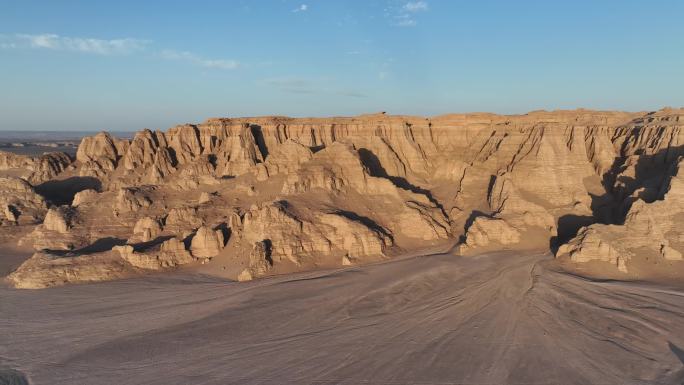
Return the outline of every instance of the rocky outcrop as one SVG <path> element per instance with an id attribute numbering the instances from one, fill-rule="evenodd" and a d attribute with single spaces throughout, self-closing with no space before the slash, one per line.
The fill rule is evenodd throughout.
<path id="1" fill-rule="evenodd" d="M 43 226 L 46 230 L 50 231 L 54 231 L 62 234 L 66 234 L 71 227 L 71 223 L 73 212 L 70 208 L 63 206 L 61 207 L 53 208 L 49 209 L 47 213 L 43 222 Z"/>
<path id="2" fill-rule="evenodd" d="M 469 227 L 465 237 L 465 242 L 460 247 L 460 251 L 464 252 L 470 249 L 482 247 L 493 248 L 491 247 L 499 248 L 517 244 L 521 242 L 521 233 L 514 227 L 504 220 L 499 218 L 491 218 L 482 216 L 474 219 L 473 223 Z"/>
<path id="3" fill-rule="evenodd" d="M 190 249 L 193 255 L 197 258 L 210 258 L 218 255 L 225 245 L 225 237 L 222 229 L 214 229 L 208 226 L 201 226 L 193 237 L 191 243 Z"/>
<path id="4" fill-rule="evenodd" d="M 71 231 L 78 220 L 78 212 L 73 208 L 69 206 L 58 206 L 50 208 L 45 216 L 43 223 L 35 227 L 33 231 L 20 240 L 20 244 L 31 246 L 36 250 L 60 250 L 64 251 L 78 249 L 87 246 L 90 242 L 88 235 L 78 231 Z"/>
<path id="5" fill-rule="evenodd" d="M 327 213 L 318 216 L 317 221 L 324 225 L 324 234 L 334 247 L 342 249 L 347 257 L 352 260 L 361 260 L 367 256 L 382 256 L 387 248 L 393 245 L 392 237 L 388 234 L 386 230 L 376 225 L 369 226 L 360 221 L 340 213 Z"/>
<path id="6" fill-rule="evenodd" d="M 371 175 L 371 171 L 362 161 L 361 154 L 349 143 L 334 143 L 329 147 L 320 151 L 313 156 L 310 162 L 304 163 L 296 173 L 290 173 L 284 183 L 282 192 L 288 195 L 301 194 L 322 190 L 327 193 L 339 195 L 359 194 L 363 196 L 375 196 L 387 202 L 394 202 L 391 211 L 393 230 L 409 238 L 415 238 L 428 241 L 449 238 L 449 225 L 448 220 L 441 210 L 425 194 L 417 193 L 408 188 L 400 188 L 388 177 L 379 177 Z"/>
<path id="7" fill-rule="evenodd" d="M 220 146 L 221 150 L 217 151 L 217 169 L 221 177 L 232 177 L 241 175 L 248 172 L 250 168 L 263 161 L 262 155 L 259 151 L 256 141 L 248 124 L 242 124 L 240 128 L 235 131 L 231 130 L 229 135 L 225 137 L 224 143 Z"/>
<path id="8" fill-rule="evenodd" d="M 311 258 L 318 253 L 322 255 L 329 253 L 332 247 L 328 239 L 324 237 L 320 230 L 311 223 L 298 218 L 296 214 L 292 212 L 290 205 L 284 201 L 276 201 L 265 205 L 252 207 L 244 216 L 240 233 L 242 238 L 249 246 L 257 242 L 268 240 L 271 245 L 271 257 L 275 264 L 287 260 L 297 265 L 304 259 Z"/>
<path id="9" fill-rule="evenodd" d="M 211 201 L 211 194 L 210 194 L 206 192 L 202 192 L 198 200 L 198 204 L 203 204 L 210 203 Z"/>
<path id="10" fill-rule="evenodd" d="M 163 268 L 175 267 L 193 262 L 195 259 L 187 249 L 183 241 L 175 237 L 164 241 L 160 245 L 151 247 L 141 251 L 135 251 L 134 247 L 130 245 L 116 246 L 111 250 L 117 252 L 119 256 L 131 265 L 137 268 L 149 270 L 159 270 Z"/>
<path id="11" fill-rule="evenodd" d="M 253 279 L 256 277 L 265 275 L 271 268 L 273 264 L 270 254 L 270 241 L 261 241 L 255 243 L 253 248 L 249 256 L 249 266 L 240 273 L 238 277 L 238 281 L 248 281 Z"/>
<path id="12" fill-rule="evenodd" d="M 102 132 L 92 137 L 87 137 L 83 138 L 78 148 L 76 159 L 80 164 L 80 176 L 86 176 L 103 177 L 108 173 L 114 171 L 122 154 L 126 152 L 128 145 L 128 141 L 116 139 L 106 132 Z"/>
<path id="13" fill-rule="evenodd" d="M 570 261 L 575 263 L 600 262 L 605 262 L 614 267 L 619 271 L 623 273 L 628 273 L 627 261 L 631 259 L 633 254 L 622 250 L 616 249 L 616 245 L 620 242 L 616 239 L 610 239 L 599 229 L 595 226 L 581 229 L 578 235 L 568 243 L 560 246 L 557 253 L 557 257 L 562 258 L 569 258 Z"/>
<path id="14" fill-rule="evenodd" d="M 10 172 L 14 176 L 19 176 L 33 184 L 38 184 L 54 178 L 67 169 L 67 168 L 73 161 L 67 154 L 59 152 L 47 153 L 35 157 L 15 154 L 3 151 L 0 151 L 0 171 Z"/>
<path id="15" fill-rule="evenodd" d="M 8 276 L 9 283 L 18 288 L 36 289 L 62 285 L 69 283 L 88 283 L 123 278 L 131 275 L 134 271 L 129 265 L 119 258 L 109 254 L 80 256 L 76 257 L 51 254 L 47 252 L 39 252 L 23 263 L 18 269 Z"/>
<path id="16" fill-rule="evenodd" d="M 183 265 L 191 262 L 195 259 L 187 249 L 185 243 L 181 240 L 175 237 L 165 241 L 161 244 L 159 253 L 157 258 L 163 267 Z"/>
<path id="17" fill-rule="evenodd" d="M 0 177 L 0 208 L 2 212 L 0 216 L 0 226 L 34 224 L 41 221 L 45 215 L 47 210 L 47 205 L 42 196 L 38 195 L 32 186 L 23 179 L 11 177 Z"/>
<path id="18" fill-rule="evenodd" d="M 265 162 L 258 164 L 253 171 L 256 175 L 258 180 L 263 181 L 274 175 L 296 173 L 301 164 L 308 162 L 313 158 L 313 153 L 310 148 L 293 140 L 286 140 L 283 144 L 278 146 L 270 153 Z"/>
<path id="19" fill-rule="evenodd" d="M 259 242 L 269 242 L 269 258 L 275 264 L 286 262 L 292 263 L 298 266 L 316 260 L 337 255 L 341 256 L 346 255 L 358 260 L 363 260 L 369 257 L 381 257 L 386 249 L 394 243 L 388 231 L 377 224 L 365 223 L 360 218 L 356 218 L 350 213 L 321 213 L 308 220 L 286 201 L 277 201 L 260 207 L 254 207 L 245 214 L 242 225 L 239 230 L 239 237 L 250 245 Z"/>
<path id="20" fill-rule="evenodd" d="M 202 218 L 198 217 L 198 212 L 196 207 L 177 207 L 170 210 L 165 220 L 165 227 L 175 233 L 184 233 L 203 225 L 203 221 Z"/>
<path id="21" fill-rule="evenodd" d="M 548 235 L 544 237 L 538 237 L 537 247 L 546 247 L 548 243 L 548 238 L 557 235 L 556 220 L 545 208 L 540 205 L 524 199 L 519 191 L 514 185 L 512 181 L 506 174 L 495 176 L 488 193 L 487 201 L 491 215 L 476 217 L 466 232 L 464 244 L 460 246 L 461 251 L 483 247 L 508 247 L 522 243 L 523 239 L 528 241 L 525 247 L 535 247 L 534 242 L 530 242 L 530 233 L 537 229 Z"/>
<path id="22" fill-rule="evenodd" d="M 329 192 L 338 192 L 342 189 L 349 188 L 361 193 L 390 195 L 397 196 L 397 188 L 388 179 L 373 177 L 364 166 L 358 153 L 352 144 L 336 142 L 314 155 L 311 162 L 305 163 L 298 172 L 289 174 L 282 192 L 286 194 L 304 193 L 313 189 L 322 189 Z"/>
<path id="23" fill-rule="evenodd" d="M 555 219 L 543 206 L 524 199 L 511 180 L 504 175 L 500 175 L 495 178 L 489 193 L 488 200 L 489 206 L 495 217 L 505 219 L 514 227 L 521 231 L 525 231 L 532 227 L 536 227 L 547 231 L 550 236 L 557 235 Z"/>
<path id="24" fill-rule="evenodd" d="M 143 242 L 147 242 L 151 241 L 161 234 L 162 230 L 162 227 L 159 220 L 149 217 L 143 217 L 137 221 L 135 225 L 133 230 L 134 238 L 128 242 L 136 243 L 136 241 Z"/>
<path id="25" fill-rule="evenodd" d="M 684 231 L 681 225 L 684 218 L 684 161 L 680 159 L 676 173 L 664 186 L 666 186 L 659 199 L 651 203 L 638 199 L 632 204 L 622 225 L 613 225 L 595 224 L 581 230 L 577 236 L 568 243 L 560 247 L 556 255 L 561 260 L 569 260 L 573 262 L 583 263 L 595 261 L 607 262 L 622 273 L 649 274 L 639 270 L 646 262 L 650 260 L 650 270 L 667 270 L 673 262 L 681 261 L 684 248 Z"/>
<path id="26" fill-rule="evenodd" d="M 30 175 L 29 175 L 27 180 L 35 184 L 50 180 L 56 177 L 66 170 L 68 166 L 72 163 L 72 159 L 65 153 L 58 152 L 56 153 L 48 153 L 43 155 L 36 159 L 34 165 L 28 167 L 34 172 Z"/>
<path id="27" fill-rule="evenodd" d="M 424 202 L 422 203 L 412 201 L 408 201 L 401 207 L 396 207 L 398 211 L 396 225 L 389 226 L 395 233 L 401 233 L 406 237 L 426 241 L 432 241 L 448 239 L 450 237 L 448 220 L 438 208 Z"/>
<path id="28" fill-rule="evenodd" d="M 171 177 L 167 183 L 168 186 L 176 190 L 183 191 L 193 190 L 198 188 L 203 185 L 215 185 L 219 183 L 218 179 L 216 177 L 216 172 L 215 167 L 211 160 L 208 156 L 202 156 L 191 162 L 179 167 L 177 172 Z"/>
<path id="29" fill-rule="evenodd" d="M 97 252 L 89 254 L 59 254 L 45 251 L 36 253 L 8 277 L 9 282 L 17 288 L 36 289 L 62 285 L 72 283 L 86 283 L 104 281 L 134 276 L 150 270 L 161 270 L 191 263 L 195 260 L 187 249 L 182 241 L 176 238 L 171 238 L 158 245 L 154 246 L 145 250 L 136 251 L 132 245 L 115 246 L 111 251 Z"/>
<path id="30" fill-rule="evenodd" d="M 155 165 L 155 155 L 160 145 L 160 141 L 165 142 L 163 134 L 159 133 L 155 133 L 147 129 L 136 133 L 129 146 L 128 150 L 124 155 L 122 160 L 124 169 L 130 172 L 139 169 L 145 169 Z"/>
<path id="31" fill-rule="evenodd" d="M 116 164 L 119 156 L 119 150 L 117 149 L 116 140 L 109 134 L 105 132 L 102 132 L 92 137 L 84 137 L 79 145 L 76 156 L 76 160 L 80 162 L 99 161 L 105 159 L 110 162 Z"/>
<path id="32" fill-rule="evenodd" d="M 137 133 L 131 141 L 119 140 L 104 133 L 82 140 L 77 156 L 81 175 L 95 176 L 106 180 L 114 185 L 121 184 L 162 184 L 185 169 L 186 176 L 196 176 L 194 169 L 206 174 L 206 166 L 211 164 L 211 174 L 216 173 L 218 177 L 231 177 L 244 174 L 257 164 L 264 161 L 249 124 L 232 125 L 208 123 L 204 126 L 188 125 L 176 126 L 166 132 L 146 130 Z M 202 166 L 187 166 L 197 162 Z M 206 161 L 211 154 L 211 162 Z M 184 182 L 182 178 L 175 182 Z"/>
<path id="33" fill-rule="evenodd" d="M 96 201 L 98 194 L 97 190 L 91 189 L 87 189 L 78 192 L 75 194 L 71 205 L 74 207 L 78 207 L 79 205 L 88 203 Z"/>
<path id="34" fill-rule="evenodd" d="M 105 133 L 83 139 L 74 164 L 57 160 L 57 166 L 39 166 L 35 160 L 0 156 L 0 174 L 9 175 L 25 165 L 49 170 L 37 179 L 55 175 L 37 191 L 66 185 L 72 179 L 80 186 L 57 203 L 71 203 L 71 216 L 57 216 L 60 207 L 23 239 L 41 250 L 73 250 L 93 254 L 102 253 L 101 240 L 127 242 L 134 249 L 112 254 L 131 269 L 150 270 L 201 257 L 208 271 L 243 279 L 300 270 L 358 264 L 381 259 L 400 251 L 463 241 L 460 250 L 469 253 L 500 248 L 558 249 L 558 260 L 565 268 L 582 270 L 600 263 L 622 275 L 678 265 L 683 251 L 677 226 L 684 218 L 679 214 L 677 159 L 684 154 L 684 110 L 666 109 L 648 114 L 592 111 L 538 111 L 523 115 L 455 114 L 427 118 L 376 114 L 345 118 L 304 118 L 268 117 L 225 119 L 218 118 L 161 131 L 142 130 L 130 140 L 119 140 Z M 40 222 L 48 209 L 27 183 L 15 189 L 26 190 L 24 198 L 2 202 L 3 225 Z M 178 239 L 163 248 L 176 250 L 178 262 L 165 262 L 160 250 L 166 239 Z"/>
<path id="35" fill-rule="evenodd" d="M 117 209 L 123 212 L 133 212 L 150 206 L 152 202 L 145 190 L 137 188 L 123 188 L 118 191 L 116 198 L 116 209 Z"/>

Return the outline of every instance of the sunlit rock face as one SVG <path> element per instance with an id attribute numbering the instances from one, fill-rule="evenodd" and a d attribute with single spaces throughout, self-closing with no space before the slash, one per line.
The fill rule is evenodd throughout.
<path id="1" fill-rule="evenodd" d="M 131 139 L 118 139 L 104 132 L 82 140 L 75 159 L 58 155 L 35 158 L 0 155 L 0 188 L 7 192 L 0 200 L 3 226 L 26 226 L 20 242 L 39 251 L 31 266 L 56 266 L 47 255 L 65 251 L 78 257 L 78 280 L 67 273 L 45 285 L 95 280 L 121 276 L 151 269 L 192 268 L 234 279 L 248 280 L 267 275 L 372 262 L 409 250 L 459 244 L 458 250 L 464 255 L 505 248 L 552 250 L 566 269 L 609 271 L 626 276 L 677 270 L 684 251 L 679 228 L 682 222 L 679 159 L 684 153 L 683 110 L 666 109 L 648 114 L 592 111 L 542 111 L 516 116 L 485 114 L 455 114 L 427 118 L 376 114 L 345 118 L 307 118 L 267 117 L 230 119 L 214 118 L 200 124 L 176 126 L 166 131 L 141 130 Z M 115 260 L 117 269 L 86 269 L 81 262 Z M 39 269 L 23 267 L 13 281 L 17 284 Z M 23 166 L 31 171 L 9 177 Z"/>

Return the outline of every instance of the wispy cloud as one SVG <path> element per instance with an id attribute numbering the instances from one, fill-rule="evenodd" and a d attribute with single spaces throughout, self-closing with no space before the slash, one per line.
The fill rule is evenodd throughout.
<path id="1" fill-rule="evenodd" d="M 304 12 L 308 10 L 308 5 L 306 4 L 302 4 L 295 9 L 291 11 L 295 13 L 300 12 Z"/>
<path id="2" fill-rule="evenodd" d="M 0 49 L 40 49 L 58 51 L 78 52 L 102 55 L 125 55 L 148 50 L 153 42 L 146 40 L 130 38 L 114 39 L 105 39 L 62 36 L 50 33 L 38 34 L 0 34 Z M 232 70 L 241 66 L 237 60 L 219 59 L 209 59 L 187 51 L 165 50 L 159 51 L 150 49 L 151 53 L 160 55 L 163 59 L 184 61 L 200 67 L 224 70 Z"/>
<path id="3" fill-rule="evenodd" d="M 402 2 L 397 4 L 397 2 L 388 6 L 385 10 L 385 15 L 391 19 L 393 25 L 401 27 L 412 27 L 418 25 L 415 17 L 417 13 L 424 12 L 429 10 L 428 1 L 410 1 L 408 2 Z"/>
<path id="4" fill-rule="evenodd" d="M 176 60 L 185 61 L 201 67 L 225 70 L 231 70 L 236 69 L 241 65 L 237 60 L 215 59 L 210 59 L 199 56 L 190 52 L 184 51 L 165 50 L 160 53 L 162 57 L 169 60 Z"/>
<path id="5" fill-rule="evenodd" d="M 412 27 L 417 25 L 417 22 L 412 18 L 407 15 L 403 15 L 401 16 L 396 18 L 396 20 L 395 25 L 401 27 Z"/>
<path id="6" fill-rule="evenodd" d="M 116 55 L 129 54 L 139 51 L 144 50 L 151 41 L 131 38 L 111 39 L 110 40 L 104 39 L 60 36 L 56 34 L 13 34 L 11 35 L 0 35 L 0 48 L 8 49 L 19 48 L 45 49 L 59 51 L 67 51 L 88 53 L 104 55 Z"/>
<path id="7" fill-rule="evenodd" d="M 402 9 L 408 12 L 412 12 L 412 13 L 429 10 L 428 9 L 428 5 L 426 1 L 417 1 L 413 2 L 409 2 L 403 5 Z"/>

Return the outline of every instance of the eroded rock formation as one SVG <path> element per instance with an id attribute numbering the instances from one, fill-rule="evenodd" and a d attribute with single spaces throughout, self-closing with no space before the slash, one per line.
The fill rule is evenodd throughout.
<path id="1" fill-rule="evenodd" d="M 251 280 L 255 277 L 265 275 L 271 268 L 273 262 L 270 256 L 270 242 L 266 241 L 261 241 L 255 243 L 249 257 L 249 266 L 238 275 L 238 281 L 247 281 Z"/>
<path id="2" fill-rule="evenodd" d="M 0 151 L 0 172 L 7 173 L 11 175 L 20 177 L 34 184 L 38 184 L 49 180 L 66 170 L 73 160 L 67 154 L 59 152 L 47 153 L 35 157 L 23 155 L 19 155 L 3 151 Z"/>
<path id="3" fill-rule="evenodd" d="M 269 274 L 370 262 L 412 249 L 459 243 L 463 255 L 502 248 L 558 249 L 557 258 L 564 268 L 584 271 L 599 263 L 626 277 L 678 267 L 684 251 L 677 225 L 682 221 L 678 160 L 684 153 L 683 110 L 666 109 L 650 113 L 576 111 L 532 112 L 524 115 L 456 114 L 425 118 L 379 114 L 347 118 L 303 118 L 269 117 L 208 120 L 202 124 L 177 126 L 165 132 L 143 130 L 128 141 L 103 133 L 82 140 L 75 161 L 54 154 L 41 158 L 0 157 L 1 175 L 16 177 L 0 179 L 0 187 L 12 197 L 1 200 L 4 226 L 19 222 L 30 229 L 20 239 L 40 252 L 17 271 L 12 281 L 20 287 L 23 279 L 35 286 L 41 278 L 29 277 L 40 266 L 60 266 L 62 279 L 52 278 L 43 286 L 73 281 L 62 277 L 68 272 L 77 271 L 78 281 L 100 280 L 86 275 L 101 272 L 105 280 L 122 274 L 204 263 L 203 270 L 245 280 Z M 38 192 L 69 185 L 66 196 L 41 198 Z M 80 263 L 115 260 L 116 268 L 87 269 Z M 69 262 L 53 257 L 61 252 L 76 253 Z M 23 167 L 31 172 L 16 174 Z"/>
<path id="4" fill-rule="evenodd" d="M 0 226 L 23 224 L 31 224 L 40 223 L 43 219 L 47 210 L 47 205 L 43 197 L 36 193 L 35 189 L 26 181 L 20 178 L 10 177 L 0 177 L 0 207 L 2 210 L 0 217 Z"/>
<path id="5" fill-rule="evenodd" d="M 684 230 L 682 226 L 684 218 L 684 160 L 679 160 L 676 173 L 665 185 L 665 190 L 657 196 L 657 200 L 651 203 L 638 198 L 631 206 L 622 225 L 595 224 L 582 228 L 577 236 L 568 243 L 560 247 L 557 253 L 558 258 L 576 262 L 605 262 L 622 273 L 639 278 L 653 274 L 653 270 L 662 270 L 666 272 L 673 264 L 682 261 L 682 251 L 684 251 Z"/>
<path id="6" fill-rule="evenodd" d="M 210 258 L 216 256 L 223 248 L 225 244 L 224 234 L 222 229 L 213 229 L 208 226 L 201 226 L 193 237 L 190 248 L 193 255 L 199 258 Z"/>

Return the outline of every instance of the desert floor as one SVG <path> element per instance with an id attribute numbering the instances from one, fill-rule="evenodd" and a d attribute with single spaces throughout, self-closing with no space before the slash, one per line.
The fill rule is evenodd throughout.
<path id="1" fill-rule="evenodd" d="M 41 290 L 0 289 L 0 383 L 63 384 L 465 384 L 678 384 L 684 381 L 684 289 L 640 282 L 629 283 L 588 280 L 555 271 L 549 254 L 503 252 L 467 258 L 441 254 L 402 258 L 375 265 L 284 276 L 239 283 L 185 273 L 87 285 L 77 285 Z"/>

